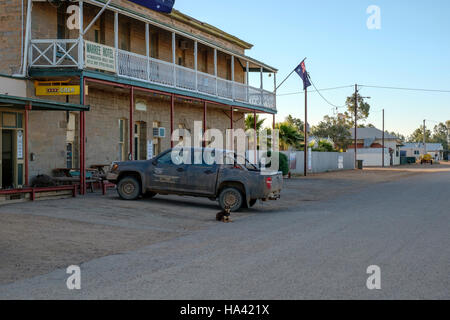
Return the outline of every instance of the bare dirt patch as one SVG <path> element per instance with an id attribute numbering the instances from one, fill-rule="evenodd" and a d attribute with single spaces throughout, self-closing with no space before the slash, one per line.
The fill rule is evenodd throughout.
<path id="1" fill-rule="evenodd" d="M 0 284 L 10 283 L 20 279 L 46 273 L 58 268 L 65 268 L 71 265 L 77 265 L 95 258 L 116 254 L 160 241 L 172 238 L 179 234 L 167 232 L 129 229 L 108 226 L 26 214 L 14 214 L 0 213 L 0 220 L 1 231 L 0 236 Z"/>

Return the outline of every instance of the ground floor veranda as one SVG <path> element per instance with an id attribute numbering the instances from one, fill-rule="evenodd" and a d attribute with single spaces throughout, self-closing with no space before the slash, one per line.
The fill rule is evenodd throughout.
<path id="1" fill-rule="evenodd" d="M 0 100 L 1 124 L 1 153 L 0 192 L 11 191 L 28 187 L 34 177 L 41 174 L 52 175 L 55 169 L 72 168 L 78 170 L 80 177 L 80 194 L 86 194 L 86 169 L 109 164 L 114 161 L 133 160 L 146 160 L 173 146 L 172 133 L 177 129 L 192 132 L 195 122 L 201 122 L 203 132 L 214 128 L 224 132 L 228 129 L 245 128 L 245 115 L 249 114 L 268 113 L 250 107 L 236 106 L 211 100 L 187 96 L 177 93 L 161 91 L 138 86 L 89 77 L 79 77 L 78 82 L 82 88 L 80 96 L 73 96 L 62 101 L 43 100 L 36 97 L 22 98 L 2 96 Z M 273 113 L 273 124 L 276 117 Z"/>

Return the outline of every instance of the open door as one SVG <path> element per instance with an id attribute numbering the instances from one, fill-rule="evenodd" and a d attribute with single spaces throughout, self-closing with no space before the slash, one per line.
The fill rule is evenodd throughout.
<path id="1" fill-rule="evenodd" d="M 2 188 L 14 188 L 15 173 L 14 166 L 15 168 L 14 153 L 14 139 L 13 135 L 14 131 L 12 130 L 2 130 L 2 169 L 1 167 L 2 175 Z"/>

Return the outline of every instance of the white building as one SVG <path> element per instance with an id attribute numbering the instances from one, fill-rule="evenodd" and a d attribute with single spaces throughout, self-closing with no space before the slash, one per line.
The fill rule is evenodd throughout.
<path id="1" fill-rule="evenodd" d="M 384 151 L 383 148 L 383 131 L 376 128 L 357 128 L 357 160 L 364 160 L 363 166 L 382 166 L 384 157 L 384 165 L 387 166 L 400 165 L 400 148 L 403 144 L 401 140 L 397 137 L 387 133 L 384 134 Z M 353 144 L 348 148 L 351 150 L 355 148 L 354 141 L 354 129 L 350 129 Z"/>
<path id="2" fill-rule="evenodd" d="M 444 149 L 442 144 L 438 143 L 406 143 L 400 148 L 401 156 L 412 157 L 419 159 L 421 155 L 430 154 L 434 159 L 438 160 L 443 160 L 444 154 Z"/>

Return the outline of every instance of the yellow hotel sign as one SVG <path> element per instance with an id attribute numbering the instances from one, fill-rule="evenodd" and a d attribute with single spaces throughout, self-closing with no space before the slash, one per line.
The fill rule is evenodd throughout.
<path id="1" fill-rule="evenodd" d="M 36 95 L 39 96 L 54 96 L 75 95 L 80 95 L 80 86 L 76 85 L 54 85 L 46 86 L 36 85 Z"/>

